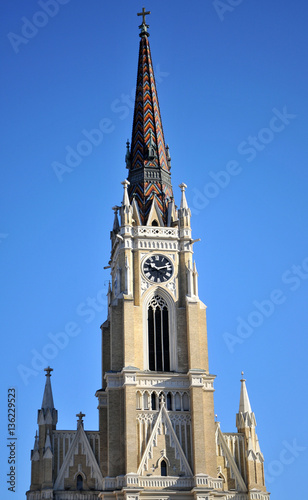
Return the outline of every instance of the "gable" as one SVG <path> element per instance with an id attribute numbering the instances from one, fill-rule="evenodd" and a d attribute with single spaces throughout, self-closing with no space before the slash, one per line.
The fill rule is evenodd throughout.
<path id="1" fill-rule="evenodd" d="M 81 475 L 85 483 L 95 487 L 95 489 L 101 489 L 103 486 L 103 478 L 97 462 L 82 425 L 80 425 L 78 429 L 67 453 L 55 482 L 54 490 L 64 490 L 67 485 L 76 485 L 76 476 Z"/>
<path id="2" fill-rule="evenodd" d="M 177 476 L 192 477 L 192 472 L 181 445 L 174 430 L 167 411 L 163 402 L 143 455 L 138 470 L 137 474 L 141 475 L 145 475 L 149 474 L 161 476 L 162 472 L 163 462 L 166 462 L 167 474 L 170 476 Z"/>

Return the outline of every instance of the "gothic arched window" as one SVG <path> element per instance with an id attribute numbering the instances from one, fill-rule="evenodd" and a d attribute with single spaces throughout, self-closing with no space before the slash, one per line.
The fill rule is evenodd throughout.
<path id="1" fill-rule="evenodd" d="M 189 398 L 187 393 L 184 393 L 183 398 L 183 409 L 184 411 L 188 411 L 189 409 Z"/>
<path id="2" fill-rule="evenodd" d="M 156 410 L 156 395 L 157 394 L 153 393 L 151 395 L 151 408 L 152 410 Z"/>
<path id="3" fill-rule="evenodd" d="M 148 343 L 149 369 L 153 371 L 170 371 L 170 359 L 169 336 L 169 313 L 167 304 L 163 298 L 158 295 L 155 295 L 150 302 L 148 308 Z"/>
<path id="4" fill-rule="evenodd" d="M 168 392 L 167 397 L 167 410 L 171 411 L 172 409 L 172 396 L 170 392 Z"/>
<path id="5" fill-rule="evenodd" d="M 160 466 L 161 464 L 161 476 L 167 476 L 167 465 L 165 460 L 162 460 Z"/>
<path id="6" fill-rule="evenodd" d="M 77 477 L 77 490 L 81 491 L 83 488 L 83 477 L 79 474 Z"/>

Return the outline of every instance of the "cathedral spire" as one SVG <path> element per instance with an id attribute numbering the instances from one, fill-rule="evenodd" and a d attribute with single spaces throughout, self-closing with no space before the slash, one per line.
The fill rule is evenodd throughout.
<path id="1" fill-rule="evenodd" d="M 134 196 L 138 204 L 141 222 L 146 225 L 153 200 L 155 198 L 164 226 L 167 222 L 168 205 L 172 196 L 172 191 L 170 171 L 170 155 L 165 142 L 152 61 L 149 40 L 148 26 L 145 20 L 145 16 L 151 13 L 144 10 L 138 14 L 143 16 L 143 21 L 141 25 L 140 41 L 135 102 L 132 134 L 131 147 L 126 154 L 126 164 L 129 170 L 128 180 L 130 184 L 128 191 L 131 204 Z"/>
<path id="2" fill-rule="evenodd" d="M 54 409 L 54 404 L 52 390 L 50 378 L 51 376 L 51 372 L 54 370 L 48 366 L 48 367 L 43 370 L 46 371 L 46 380 L 43 398 L 42 403 L 42 409 L 46 410 L 49 408 L 50 410 Z"/>

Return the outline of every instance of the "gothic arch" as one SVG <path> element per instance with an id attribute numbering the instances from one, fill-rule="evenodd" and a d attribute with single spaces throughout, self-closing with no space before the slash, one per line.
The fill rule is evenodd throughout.
<path id="1" fill-rule="evenodd" d="M 165 454 L 158 460 L 157 467 L 158 465 L 158 470 L 160 473 L 159 475 L 163 476 L 167 476 L 169 475 L 170 463 L 168 459 L 165 455 Z M 165 471 L 165 473 L 163 473 L 163 468 Z"/>
<path id="2" fill-rule="evenodd" d="M 82 471 L 81 466 L 80 466 L 77 471 L 74 475 L 74 480 L 76 480 L 78 475 L 81 475 L 84 481 L 86 481 L 86 476 L 84 472 Z"/>
<path id="3" fill-rule="evenodd" d="M 145 294 L 143 301 L 143 325 L 144 367 L 145 370 L 149 370 L 149 352 L 148 329 L 148 309 L 152 300 L 155 296 L 159 296 L 166 303 L 168 310 L 168 319 L 169 341 L 170 366 L 168 371 L 177 371 L 177 358 L 176 353 L 177 351 L 176 326 L 175 303 L 173 297 L 162 287 L 158 286 L 151 289 Z"/>

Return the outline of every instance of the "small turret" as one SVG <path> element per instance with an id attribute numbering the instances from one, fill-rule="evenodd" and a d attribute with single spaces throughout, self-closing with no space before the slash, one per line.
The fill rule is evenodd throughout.
<path id="1" fill-rule="evenodd" d="M 185 191 L 187 187 L 186 183 L 182 183 L 178 186 L 181 188 L 181 201 L 180 208 L 178 211 L 178 213 L 180 228 L 189 228 L 191 227 L 190 220 L 191 216 L 191 212 L 188 206 Z"/>
<path id="2" fill-rule="evenodd" d="M 54 429 L 58 421 L 57 415 L 57 411 L 54 407 L 54 404 L 51 383 L 51 373 L 54 369 L 48 367 L 43 370 L 46 371 L 46 380 L 41 409 L 38 412 L 38 422 L 39 426 L 44 425 L 51 425 Z"/>
<path id="3" fill-rule="evenodd" d="M 236 417 L 236 425 L 239 432 L 243 432 L 246 428 L 256 427 L 256 422 L 254 413 L 252 412 L 248 394 L 246 384 L 246 380 L 242 378 L 241 381 L 241 389 L 240 398 L 239 411 Z M 242 375 L 244 374 L 242 371 Z"/>
<path id="4" fill-rule="evenodd" d="M 43 370 L 46 372 L 46 379 L 41 408 L 38 411 L 38 417 L 37 421 L 39 428 L 39 433 L 36 432 L 34 447 L 31 453 L 31 483 L 30 490 L 38 490 L 43 489 L 47 491 L 53 487 L 53 457 L 52 442 L 51 438 L 53 430 L 55 430 L 58 418 L 57 411 L 54 407 L 54 403 L 51 384 L 51 372 L 54 370 L 48 366 L 48 367 Z"/>
<path id="5" fill-rule="evenodd" d="M 262 491 L 266 491 L 264 480 L 264 467 L 263 465 L 264 459 L 260 449 L 259 441 L 255 430 L 256 422 L 255 416 L 252 410 L 246 385 L 246 381 L 243 377 L 241 380 L 241 391 L 240 396 L 239 411 L 236 416 L 236 425 L 239 433 L 245 434 L 245 452 L 247 476 L 247 486 L 249 490 L 254 489 Z M 244 374 L 242 371 L 242 377 Z"/>
<path id="6" fill-rule="evenodd" d="M 129 200 L 128 191 L 128 187 L 131 183 L 127 180 L 126 180 L 121 183 L 122 184 L 124 188 L 123 199 L 121 208 L 120 212 L 121 216 L 121 225 L 123 226 L 128 225 L 132 225 L 132 216 L 133 212 L 132 207 Z"/>

